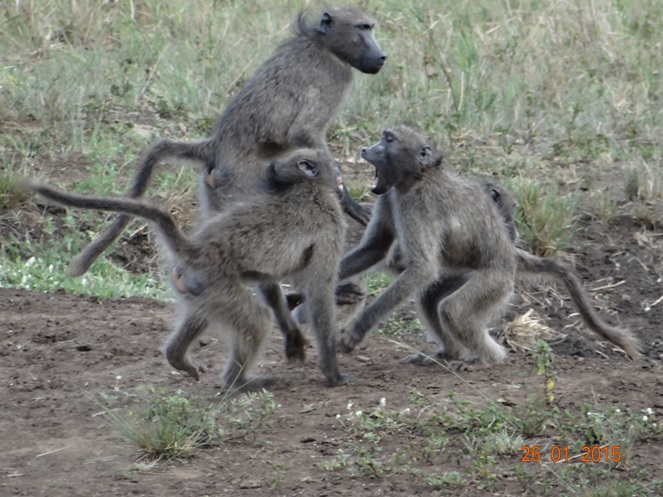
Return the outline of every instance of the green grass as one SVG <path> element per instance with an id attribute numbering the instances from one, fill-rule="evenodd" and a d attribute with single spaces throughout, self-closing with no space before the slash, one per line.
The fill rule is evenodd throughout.
<path id="1" fill-rule="evenodd" d="M 658 34 L 663 30 L 663 12 L 653 0 L 598 0 L 590 4 L 531 0 L 479 0 L 470 4 L 437 0 L 368 0 L 364 3 L 378 15 L 377 37 L 390 60 L 377 76 L 356 74 L 352 96 L 327 135 L 335 150 L 354 158 L 360 147 L 374 142 L 383 127 L 406 122 L 432 135 L 445 151 L 446 163 L 464 173 L 495 173 L 516 183 L 523 176 L 532 182 L 521 193 L 565 200 L 538 203 L 533 212 L 520 211 L 521 232 L 527 238 L 530 216 L 539 216 L 526 241 L 539 253 L 552 253 L 565 248 L 578 207 L 609 220 L 625 212 L 652 226 L 656 214 L 646 202 L 660 198 L 660 165 L 663 158 L 663 84 L 660 74 L 663 58 Z M 219 113 L 279 41 L 289 35 L 294 12 L 310 2 L 295 0 L 263 3 L 202 1 L 193 9 L 175 0 L 132 2 L 69 2 L 62 0 L 8 2 L 0 11 L 0 199 L 4 208 L 21 208 L 11 192 L 11 176 L 37 170 L 47 178 L 52 164 L 64 165 L 76 158 L 89 164 L 87 174 L 64 176 L 64 184 L 78 190 L 109 194 L 122 193 L 139 154 L 157 137 L 197 139 L 208 135 Z M 186 167 L 162 168 L 150 193 L 188 204 L 195 177 Z M 611 190 L 611 198 L 590 196 L 581 207 L 575 192 L 588 178 L 604 178 L 624 185 Z M 18 260 L 3 252 L 0 263 L 11 271 L 31 256 L 40 259 L 48 247 L 35 246 Z M 74 244 L 86 242 L 76 223 L 58 235 Z M 124 275 L 109 270 L 107 284 L 121 286 Z M 56 276 L 51 289 L 60 288 L 65 276 Z M 361 198 L 366 192 L 354 184 L 352 192 Z M 140 281 L 127 293 L 140 293 Z"/>
<path id="2" fill-rule="evenodd" d="M 221 397 L 215 402 L 211 403 L 187 394 L 181 390 L 171 393 L 165 390 L 148 387 L 140 387 L 130 392 L 117 389 L 111 394 L 104 394 L 101 399 L 92 398 L 102 409 L 102 413 L 107 422 L 129 443 L 139 450 L 142 454 L 151 458 L 181 459 L 194 456 L 197 450 L 207 447 L 220 446 L 229 441 L 254 436 L 256 432 L 263 430 L 274 412 L 280 407 L 273 399 L 272 394 L 266 391 L 244 394 L 233 398 Z M 133 409 L 118 409 L 111 406 L 121 398 L 120 393 L 124 397 L 131 397 L 135 405 Z"/>
<path id="3" fill-rule="evenodd" d="M 636 446 L 663 441 L 663 427 L 652 408 L 635 412 L 622 405 L 603 405 L 599 400 L 580 406 L 560 406 L 554 396 L 554 378 L 558 377 L 552 368 L 554 359 L 547 345 L 543 344 L 534 353 L 534 381 L 521 386 L 523 402 L 511 403 L 492 393 L 488 396 L 475 389 L 476 398 L 466 391 L 462 398 L 451 391 L 445 399 L 413 389 L 406 408 L 392 409 L 389 399 L 381 399 L 377 406 L 348 402 L 347 412 L 335 416 L 344 435 L 335 455 L 318 464 L 320 468 L 342 478 L 380 478 L 397 473 L 409 478 L 410 483 L 422 484 L 450 496 L 467 487 L 501 495 L 515 480 L 534 495 L 633 495 L 652 496 L 663 490 L 663 483 L 658 476 L 638 470 L 639 461 L 633 457 Z M 586 455 L 590 462 L 581 460 Z"/>

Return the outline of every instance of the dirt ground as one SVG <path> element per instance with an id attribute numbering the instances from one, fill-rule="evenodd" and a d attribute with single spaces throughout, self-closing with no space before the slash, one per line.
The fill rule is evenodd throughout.
<path id="1" fill-rule="evenodd" d="M 200 450 L 195 457 L 182 461 L 161 461 L 150 471 L 129 472 L 138 455 L 99 415 L 100 408 L 88 395 L 112 392 L 116 385 L 127 391 L 139 385 L 152 385 L 213 399 L 219 388 L 217 373 L 225 358 L 221 340 L 199 347 L 194 354 L 211 367 L 198 384 L 172 370 L 160 351 L 169 330 L 173 311 L 169 303 L 137 298 L 110 300 L 61 293 L 41 294 L 3 287 L 0 291 L 0 378 L 0 495 L 51 496 L 126 495 L 156 496 L 183 495 L 329 496 L 356 495 L 443 495 L 410 475 L 393 472 L 375 480 L 365 476 L 351 477 L 321 469 L 320 464 L 331 460 L 346 436 L 335 416 L 345 413 L 349 401 L 368 410 L 384 397 L 391 408 L 406 408 L 413 388 L 442 399 L 452 389 L 460 397 L 475 398 L 477 389 L 490 397 L 507 395 L 532 377 L 532 359 L 523 352 L 511 352 L 509 364 L 484 371 L 464 372 L 461 379 L 436 367 L 420 367 L 398 363 L 407 352 L 386 336 L 370 335 L 354 355 L 340 357 L 341 370 L 352 378 L 350 385 L 332 389 L 325 387 L 315 364 L 315 348 L 310 344 L 304 366 L 285 364 L 280 334 L 273 332 L 255 374 L 276 373 L 286 380 L 272 392 L 279 405 L 268 427 L 253 443 L 228 443 L 221 447 Z M 503 323 L 531 308 L 545 316 L 547 324 L 567 334 L 566 340 L 552 345 L 558 379 L 555 389 L 560 406 L 579 406 L 587 402 L 625 405 L 632 409 L 663 409 L 663 297 L 661 254 L 655 232 L 644 230 L 626 217 L 609 226 L 598 224 L 585 217 L 577 240 L 576 265 L 595 302 L 609 320 L 634 329 L 645 346 L 645 357 L 633 364 L 621 354 L 584 331 L 562 291 L 542 291 L 530 286 L 520 292 Z M 656 444 L 639 445 L 633 463 L 655 475 L 662 472 L 663 449 Z M 432 347 L 421 334 L 405 334 L 397 339 L 422 351 Z M 535 495 L 516 479 L 494 495 Z M 469 485 L 457 493 L 464 495 L 492 495 Z M 472 462 L 460 460 L 444 469 L 455 470 Z"/>

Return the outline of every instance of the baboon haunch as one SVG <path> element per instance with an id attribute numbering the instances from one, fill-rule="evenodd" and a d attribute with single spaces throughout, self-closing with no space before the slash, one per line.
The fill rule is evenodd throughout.
<path id="1" fill-rule="evenodd" d="M 295 35 L 281 45 L 273 56 L 263 63 L 239 93 L 233 98 L 215 126 L 211 138 L 197 142 L 181 142 L 162 140 L 151 147 L 143 158 L 128 194 L 133 198 L 143 196 L 156 164 L 168 157 L 192 160 L 201 166 L 202 176 L 200 198 L 203 219 L 227 207 L 232 201 L 244 199 L 251 192 L 256 177 L 264 177 L 265 166 L 272 160 L 296 148 L 326 148 L 326 131 L 341 109 L 351 87 L 352 68 L 375 75 L 387 59 L 373 36 L 374 19 L 355 7 L 332 7 L 323 14 L 317 26 L 308 26 L 300 13 L 297 19 Z M 131 218 L 127 215 L 121 215 L 74 259 L 68 271 L 73 277 L 83 274 L 100 254 L 114 242 Z M 368 217 L 346 191 L 341 205 L 348 214 L 367 224 Z"/>
<path id="2" fill-rule="evenodd" d="M 471 361 L 486 365 L 501 361 L 506 357 L 505 349 L 492 339 L 487 331 L 488 322 L 503 313 L 513 291 L 516 276 L 548 277 L 564 283 L 587 326 L 604 339 L 620 347 L 633 359 L 639 352 L 639 342 L 629 331 L 608 325 L 595 312 L 580 282 L 566 265 L 556 259 L 536 257 L 516 247 L 504 227 L 504 220 L 491 199 L 478 183 L 458 177 L 442 166 L 442 156 L 428 139 L 405 126 L 385 131 L 379 144 L 362 150 L 362 156 L 376 167 L 376 179 L 373 192 L 379 195 L 368 227 L 360 245 L 342 259 L 339 280 L 358 274 L 381 261 L 395 241 L 403 254 L 403 270 L 392 284 L 341 333 L 341 345 L 347 351 L 352 350 L 376 324 L 398 305 L 416 292 L 422 319 L 444 347 L 434 355 L 440 359 Z"/>
<path id="3" fill-rule="evenodd" d="M 326 151 L 300 150 L 270 165 L 265 176 L 266 192 L 209 218 L 190 236 L 184 235 L 168 212 L 137 199 L 73 195 L 39 183 L 27 183 L 27 187 L 47 198 L 68 206 L 119 212 L 146 218 L 154 225 L 167 254 L 178 303 L 177 327 L 166 345 L 165 353 L 170 365 L 198 379 L 201 368 L 188 355 L 189 346 L 206 329 L 218 326 L 228 331 L 231 342 L 230 356 L 222 378 L 228 387 L 243 387 L 247 382 L 246 373 L 255 360 L 271 321 L 268 308 L 252 295 L 246 284 L 256 283 L 260 286 L 278 286 L 277 281 L 288 278 L 300 288 L 310 304 L 310 318 L 318 343 L 319 365 L 329 385 L 337 385 L 345 381 L 337 366 L 335 347 L 334 287 L 338 265 L 342 252 L 345 226 L 330 158 Z M 303 358 L 305 341 L 298 328 L 290 328 L 285 337 L 286 355 L 290 358 Z M 259 386 L 259 379 L 249 385 Z"/>

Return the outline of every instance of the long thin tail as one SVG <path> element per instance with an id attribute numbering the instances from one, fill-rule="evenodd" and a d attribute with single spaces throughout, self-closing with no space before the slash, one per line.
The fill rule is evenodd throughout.
<path id="1" fill-rule="evenodd" d="M 561 262 L 553 258 L 541 258 L 516 248 L 518 257 L 518 271 L 524 275 L 539 276 L 546 275 L 551 276 L 563 284 L 569 293 L 581 316 L 589 328 L 601 337 L 624 350 L 632 360 L 641 354 L 641 345 L 638 339 L 627 329 L 612 326 L 603 321 L 594 308 L 580 281 L 574 274 L 571 269 Z"/>
<path id="2" fill-rule="evenodd" d="M 138 198 L 144 194 L 153 173 L 154 168 L 159 161 L 167 157 L 176 157 L 198 161 L 204 164 L 211 161 L 211 146 L 209 140 L 190 143 L 162 140 L 151 147 L 146 153 L 140 165 L 138 172 L 128 193 L 129 198 Z M 118 238 L 131 219 L 129 215 L 121 214 L 96 239 L 91 242 L 72 260 L 67 271 L 70 276 L 79 276 L 85 273 L 96 259 Z"/>
<path id="3" fill-rule="evenodd" d="M 168 246 L 176 255 L 182 258 L 190 257 L 194 253 L 194 249 L 191 243 L 174 222 L 172 215 L 168 212 L 139 200 L 117 197 L 87 196 L 68 193 L 48 185 L 34 181 L 27 181 L 23 183 L 24 188 L 35 192 L 48 199 L 66 206 L 115 212 L 142 217 L 155 223 Z"/>

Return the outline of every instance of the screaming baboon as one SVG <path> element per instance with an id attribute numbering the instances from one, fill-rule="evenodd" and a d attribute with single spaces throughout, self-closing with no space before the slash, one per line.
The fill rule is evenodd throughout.
<path id="1" fill-rule="evenodd" d="M 506 352 L 487 332 L 487 326 L 492 319 L 502 314 L 513 292 L 516 277 L 548 277 L 563 283 L 588 327 L 604 339 L 620 347 L 633 359 L 639 354 L 639 342 L 629 331 L 608 325 L 598 316 L 577 278 L 567 266 L 554 258 L 540 258 L 517 248 L 512 242 L 497 208 L 478 183 L 458 177 L 442 166 L 442 156 L 428 139 L 405 126 L 384 131 L 381 141 L 372 147 L 363 149 L 361 156 L 376 167 L 376 181 L 372 191 L 379 195 L 368 227 L 360 245 L 342 259 L 339 274 L 339 281 L 362 272 L 383 260 L 394 241 L 403 253 L 404 269 L 390 286 L 372 303 L 364 309 L 357 319 L 342 331 L 340 344 L 345 351 L 351 351 L 377 322 L 416 292 L 423 321 L 444 347 L 435 354 L 436 359 L 455 360 L 488 365 L 505 360 Z"/>
<path id="2" fill-rule="evenodd" d="M 253 283 L 278 285 L 278 281 L 287 278 L 299 287 L 310 304 L 310 318 L 318 343 L 319 365 L 329 385 L 337 385 L 346 382 L 338 369 L 335 347 L 335 329 L 334 288 L 338 266 L 342 253 L 345 226 L 331 160 L 327 152 L 303 149 L 268 166 L 263 185 L 267 192 L 209 218 L 189 237 L 184 235 L 168 212 L 137 199 L 73 195 L 39 183 L 27 183 L 27 188 L 66 206 L 119 212 L 142 217 L 152 222 L 165 248 L 178 302 L 178 318 L 175 330 L 166 345 L 165 353 L 170 365 L 198 379 L 203 368 L 190 359 L 187 352 L 192 342 L 208 328 L 218 326 L 228 330 L 231 341 L 230 357 L 222 377 L 227 388 L 247 386 L 246 373 L 256 359 L 271 321 L 268 308 L 252 295 L 246 284 Z M 286 356 L 290 359 L 303 359 L 305 341 L 298 328 L 290 328 L 285 335 Z M 249 383 L 253 389 L 260 385 L 260 379 Z"/>
<path id="3" fill-rule="evenodd" d="M 511 242 L 517 242 L 518 234 L 515 221 L 517 202 L 513 194 L 505 187 L 490 177 L 482 177 L 477 180 L 482 189 L 489 195 L 503 220 Z M 351 281 L 338 286 L 336 292 L 337 316 L 339 326 L 345 326 L 363 307 L 366 300 L 367 285 L 361 277 L 356 277 Z M 441 282 L 428 294 L 427 299 L 432 303 L 428 306 L 435 305 L 448 295 L 457 289 L 463 278 L 454 278 Z M 360 241 L 365 232 L 365 227 L 355 220 L 349 220 L 346 232 L 344 253 L 349 253 Z M 401 252 L 396 243 L 389 256 L 380 265 L 380 269 L 398 275 L 405 269 Z M 295 318 L 300 325 L 305 323 L 307 314 L 303 304 L 304 298 L 300 293 L 291 292 L 286 295 L 290 309 L 296 308 L 294 312 Z M 367 211 L 372 212 L 372 204 L 365 203 L 361 206 Z"/>
<path id="4" fill-rule="evenodd" d="M 326 131 L 340 111 L 348 95 L 352 81 L 352 68 L 368 74 L 378 74 L 387 57 L 376 42 L 373 31 L 376 21 L 356 7 L 331 7 L 324 13 L 316 27 L 307 26 L 302 14 L 298 15 L 295 35 L 281 45 L 273 56 L 263 63 L 239 93 L 233 98 L 215 126 L 211 138 L 196 142 L 159 141 L 145 153 L 128 195 L 133 198 L 143 196 L 156 164 L 167 157 L 191 160 L 201 167 L 202 176 L 200 198 L 203 219 L 227 207 L 232 201 L 241 200 L 251 193 L 256 178 L 264 177 L 266 164 L 297 148 L 327 149 Z M 125 214 L 119 217 L 74 259 L 69 268 L 69 272 L 73 277 L 83 274 L 100 254 L 114 242 L 131 218 Z M 368 217 L 344 189 L 342 204 L 345 212 L 367 224 Z"/>

